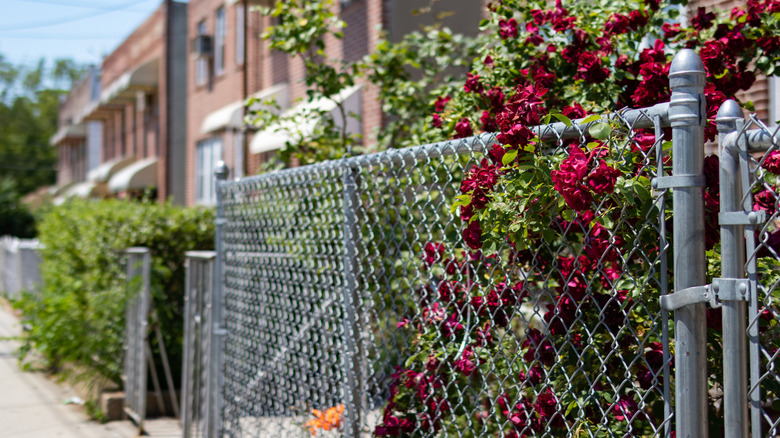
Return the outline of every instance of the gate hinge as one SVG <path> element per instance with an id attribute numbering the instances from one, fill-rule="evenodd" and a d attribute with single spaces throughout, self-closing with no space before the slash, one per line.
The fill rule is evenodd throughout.
<path id="1" fill-rule="evenodd" d="M 756 288 L 752 287 L 751 281 L 746 279 L 716 278 L 711 285 L 697 286 L 688 288 L 669 294 L 660 297 L 660 305 L 663 310 L 668 311 L 673 311 L 692 304 L 701 303 L 707 303 L 710 308 L 721 308 L 723 301 L 749 301 L 751 292 Z"/>

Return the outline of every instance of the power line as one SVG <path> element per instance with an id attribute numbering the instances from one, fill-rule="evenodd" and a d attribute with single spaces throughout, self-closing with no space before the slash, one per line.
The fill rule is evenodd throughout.
<path id="1" fill-rule="evenodd" d="M 122 10 L 138 4 L 138 0 L 132 0 L 128 2 L 123 3 L 112 8 L 103 10 L 96 12 L 92 12 L 85 14 L 81 14 L 63 18 L 61 17 L 56 19 L 37 22 L 25 23 L 14 26 L 3 26 L 3 31 L 16 30 L 24 30 L 58 25 L 95 17 Z"/>
<path id="2" fill-rule="evenodd" d="M 72 35 L 36 35 L 22 36 L 4 35 L 0 34 L 0 40 L 5 39 L 29 39 L 52 40 L 101 40 L 118 39 L 122 36 L 96 35 L 84 35 L 80 36 Z"/>
<path id="3" fill-rule="evenodd" d="M 66 3 L 49 0 L 23 0 L 24 3 L 32 3 L 49 4 L 67 7 L 83 8 L 88 9 L 93 9 L 106 10 L 111 11 L 115 9 L 115 6 L 112 6 L 101 3 L 87 4 L 79 4 L 71 2 L 66 2 Z M 141 11 L 129 10 L 125 12 L 142 13 L 146 13 L 146 11 Z M 136 2 L 136 4 L 141 3 L 145 3 L 151 0 L 144 1 Z"/>

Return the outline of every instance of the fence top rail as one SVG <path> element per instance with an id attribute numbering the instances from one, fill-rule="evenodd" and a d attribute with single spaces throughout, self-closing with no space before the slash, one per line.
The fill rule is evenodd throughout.
<path id="1" fill-rule="evenodd" d="M 149 248 L 145 247 L 131 247 L 125 249 L 125 252 L 129 254 L 145 254 L 150 252 Z"/>
<path id="2" fill-rule="evenodd" d="M 483 133 L 475 136 L 459 139 L 453 139 L 400 149 L 390 149 L 385 151 L 328 161 L 295 168 L 284 169 L 275 172 L 252 176 L 236 180 L 217 181 L 219 186 L 232 186 L 255 181 L 271 181 L 296 175 L 338 171 L 348 168 L 356 169 L 376 166 L 389 163 L 411 164 L 445 156 L 475 152 L 484 152 L 496 143 L 497 133 Z M 669 102 L 638 109 L 623 109 L 594 120 L 593 117 L 576 119 L 570 125 L 560 122 L 534 126 L 530 128 L 542 142 L 553 143 L 561 140 L 578 138 L 586 134 L 592 125 L 617 119 L 631 129 L 654 128 L 655 118 L 660 118 L 661 127 L 669 127 Z"/>
<path id="3" fill-rule="evenodd" d="M 762 128 L 740 131 L 735 131 L 726 135 L 723 140 L 723 148 L 730 148 L 743 149 L 749 152 L 765 152 L 774 146 L 780 144 L 780 127 L 760 127 Z"/>
<path id="4" fill-rule="evenodd" d="M 185 257 L 191 259 L 201 259 L 208 260 L 213 259 L 217 256 L 215 251 L 185 251 Z"/>

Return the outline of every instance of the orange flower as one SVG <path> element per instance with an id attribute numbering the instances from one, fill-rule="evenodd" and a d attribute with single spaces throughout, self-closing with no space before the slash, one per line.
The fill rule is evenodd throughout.
<path id="1" fill-rule="evenodd" d="M 311 411 L 315 418 L 307 422 L 306 426 L 312 435 L 316 435 L 317 428 L 327 431 L 338 428 L 341 422 L 341 417 L 344 410 L 344 405 L 340 404 L 339 406 L 329 408 L 323 413 L 320 411 L 315 409 Z"/>

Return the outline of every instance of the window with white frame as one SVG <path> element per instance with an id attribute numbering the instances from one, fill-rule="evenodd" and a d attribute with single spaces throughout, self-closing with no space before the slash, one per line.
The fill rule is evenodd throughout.
<path id="1" fill-rule="evenodd" d="M 216 201 L 215 182 L 213 172 L 216 165 L 222 158 L 222 140 L 218 137 L 208 139 L 198 142 L 196 146 L 196 167 L 195 171 L 196 191 L 196 200 L 197 204 L 214 205 Z"/>
<path id="2" fill-rule="evenodd" d="M 223 73 L 225 68 L 225 52 L 226 26 L 225 7 L 221 7 L 216 11 L 215 31 L 214 64 L 215 74 L 219 75 Z"/>
<path id="3" fill-rule="evenodd" d="M 195 63 L 195 82 L 196 86 L 200 86 L 205 85 L 208 79 L 208 61 L 207 57 L 203 56 L 197 56 Z M 197 25 L 196 31 L 198 36 L 206 35 L 206 24 L 205 20 L 201 20 Z"/>
<path id="4" fill-rule="evenodd" d="M 242 65 L 244 62 L 245 27 L 244 29 L 245 12 L 243 3 L 236 6 L 235 22 L 236 36 L 235 46 L 236 50 L 235 57 L 237 65 Z"/>

